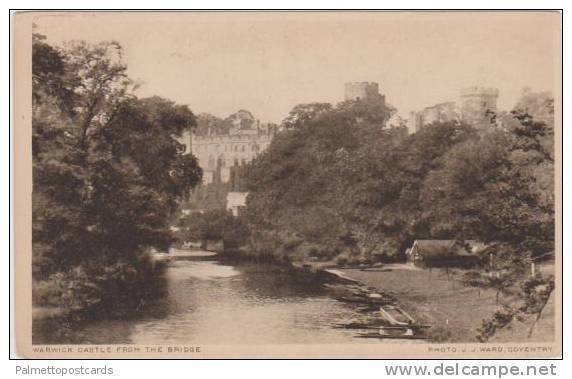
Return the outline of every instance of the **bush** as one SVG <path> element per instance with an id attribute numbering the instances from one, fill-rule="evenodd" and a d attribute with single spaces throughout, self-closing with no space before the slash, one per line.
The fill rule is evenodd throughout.
<path id="1" fill-rule="evenodd" d="M 84 314 L 91 316 L 96 312 L 113 310 L 112 312 L 120 313 L 124 309 L 137 305 L 143 295 L 152 284 L 150 280 L 153 274 L 150 268 L 143 263 L 137 265 L 130 263 L 121 262 L 110 265 L 96 264 L 89 266 L 78 266 L 67 272 L 61 272 L 51 275 L 48 279 L 35 282 L 33 289 L 33 304 L 38 306 L 59 308 L 65 315 Z"/>
<path id="2" fill-rule="evenodd" d="M 284 250 L 289 251 L 293 251 L 297 249 L 298 248 L 302 248 L 306 246 L 301 246 L 299 245 L 303 245 L 303 238 L 297 235 L 289 233 L 281 238 L 283 241 L 282 245 L 283 245 Z"/>
<path id="3" fill-rule="evenodd" d="M 74 312 L 90 308 L 96 304 L 100 303 L 102 299 L 101 294 L 101 290 L 93 279 L 89 277 L 85 270 L 81 266 L 67 272 L 61 272 L 51 275 L 48 279 L 34 283 L 33 296 L 33 301 L 34 305 L 60 308 L 66 313 Z"/>

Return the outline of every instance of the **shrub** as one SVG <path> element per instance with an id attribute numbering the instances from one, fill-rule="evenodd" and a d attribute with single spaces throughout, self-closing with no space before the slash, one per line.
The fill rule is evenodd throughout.
<path id="1" fill-rule="evenodd" d="M 40 281 L 35 283 L 33 293 L 33 301 L 35 305 L 61 308 L 66 313 L 70 313 L 88 309 L 101 302 L 102 298 L 101 290 L 95 280 L 89 276 L 83 267 L 77 267 L 67 272 L 59 272 L 50 276 L 47 280 Z"/>
<path id="2" fill-rule="evenodd" d="M 97 264 L 92 263 L 91 266 L 78 266 L 67 272 L 61 272 L 53 274 L 45 280 L 35 282 L 33 289 L 33 305 L 59 308 L 65 315 L 82 314 L 92 316 L 94 312 L 103 311 L 107 312 L 111 309 L 118 314 L 124 309 L 137 305 L 149 287 L 154 285 L 149 281 L 152 277 L 152 270 L 143 263 L 137 264 L 122 262 L 109 265 Z"/>

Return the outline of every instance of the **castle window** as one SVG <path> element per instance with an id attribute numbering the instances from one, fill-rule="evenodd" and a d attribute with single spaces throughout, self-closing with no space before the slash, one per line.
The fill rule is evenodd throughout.
<path id="1" fill-rule="evenodd" d="M 247 146 L 243 145 L 242 147 L 242 151 L 245 152 L 245 147 Z"/>

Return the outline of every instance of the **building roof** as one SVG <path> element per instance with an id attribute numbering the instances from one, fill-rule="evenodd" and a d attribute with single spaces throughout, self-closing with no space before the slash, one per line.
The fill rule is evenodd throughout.
<path id="1" fill-rule="evenodd" d="M 427 257 L 433 257 L 453 255 L 460 256 L 474 256 L 483 251 L 487 246 L 483 243 L 476 241 L 466 240 L 468 241 L 456 240 L 416 240 L 410 250 Z"/>

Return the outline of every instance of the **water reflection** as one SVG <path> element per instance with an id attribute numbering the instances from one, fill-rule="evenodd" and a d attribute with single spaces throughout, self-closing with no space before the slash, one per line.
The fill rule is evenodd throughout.
<path id="1" fill-rule="evenodd" d="M 131 319 L 93 321 L 72 329 L 63 337 L 57 337 L 59 343 L 94 343 L 98 344 L 121 343 L 152 344 L 208 344 L 212 343 L 229 344 L 265 343 L 271 344 L 288 343 L 313 343 L 368 342 L 362 340 L 356 341 L 352 331 L 331 328 L 332 324 L 345 322 L 356 316 L 355 309 L 328 296 L 319 282 L 313 277 L 294 274 L 282 267 L 266 264 L 228 264 L 217 261 L 215 257 L 194 256 L 181 254 L 165 271 L 164 283 L 159 295 L 144 301 L 139 310 Z M 45 330 L 40 330 L 45 342 L 54 342 L 54 336 Z"/>

